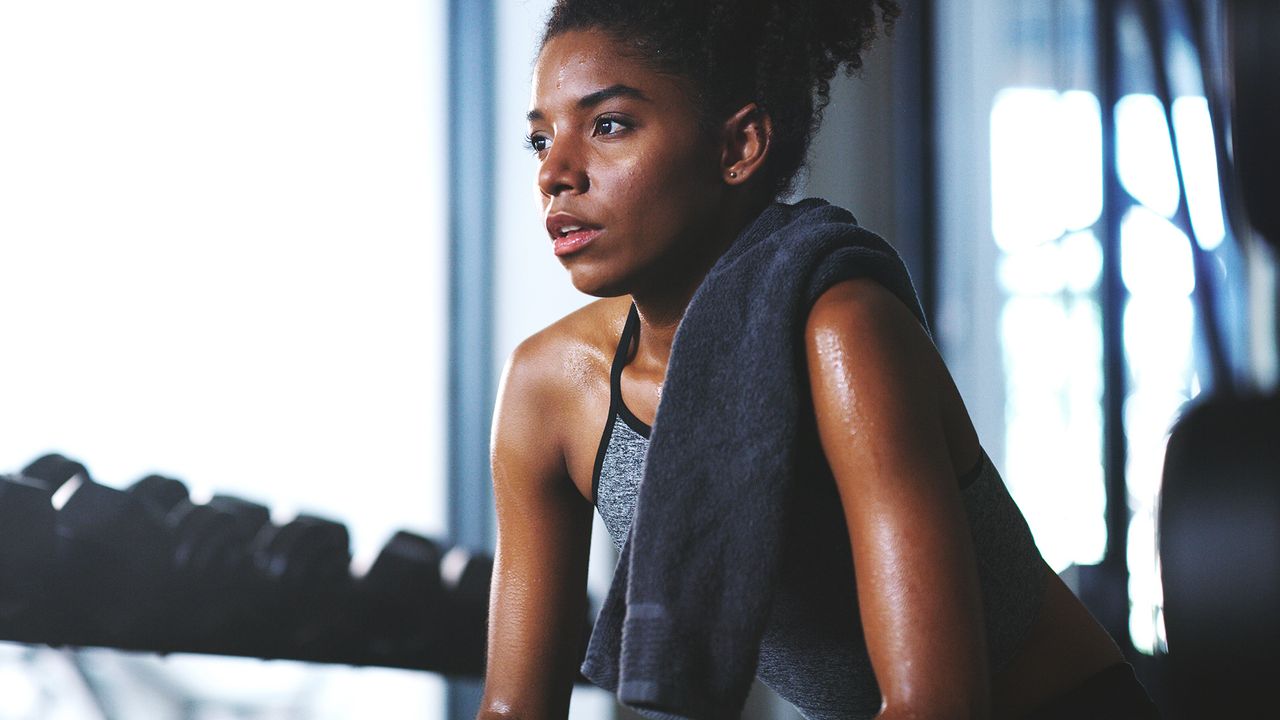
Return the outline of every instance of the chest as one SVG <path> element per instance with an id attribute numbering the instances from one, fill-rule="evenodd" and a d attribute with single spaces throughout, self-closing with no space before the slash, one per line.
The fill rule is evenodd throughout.
<path id="1" fill-rule="evenodd" d="M 611 373 L 606 367 L 592 382 L 588 391 L 581 394 L 580 400 L 567 415 L 568 421 L 562 423 L 562 439 L 568 472 L 579 493 L 590 502 L 595 502 L 601 463 L 612 436 L 614 445 L 610 458 L 614 456 L 631 458 L 642 457 L 641 445 L 647 446 L 648 432 L 660 402 L 664 369 L 646 369 L 629 365 Z M 639 473 L 639 466 L 628 460 L 628 472 Z"/>

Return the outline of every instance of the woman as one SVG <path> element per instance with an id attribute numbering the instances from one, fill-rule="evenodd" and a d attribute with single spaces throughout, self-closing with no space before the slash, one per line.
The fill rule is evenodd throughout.
<path id="1" fill-rule="evenodd" d="M 480 717 L 564 718 L 582 657 L 585 584 L 594 505 L 624 556 L 590 641 L 583 673 L 653 717 L 735 717 L 754 673 L 810 718 L 1146 717 L 1153 710 L 1114 643 L 1043 561 L 984 451 L 936 350 L 897 256 L 844 212 L 821 203 L 775 204 L 801 165 L 836 69 L 860 67 L 863 46 L 899 12 L 892 2 L 599 2 L 560 0 L 551 14 L 535 69 L 529 124 L 549 242 L 578 290 L 602 298 L 521 343 L 506 366 L 494 422 L 492 461 L 499 530 L 491 605 L 488 668 Z"/>

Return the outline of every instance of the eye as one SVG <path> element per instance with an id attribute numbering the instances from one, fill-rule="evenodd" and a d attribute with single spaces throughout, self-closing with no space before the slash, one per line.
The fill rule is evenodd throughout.
<path id="1" fill-rule="evenodd" d="M 630 128 L 627 123 L 619 118 L 611 116 L 604 116 L 596 120 L 593 135 L 613 135 Z"/>
<path id="2" fill-rule="evenodd" d="M 534 133 L 525 137 L 525 146 L 531 151 L 538 154 L 545 152 L 551 146 L 551 139 L 545 135 L 538 133 Z"/>

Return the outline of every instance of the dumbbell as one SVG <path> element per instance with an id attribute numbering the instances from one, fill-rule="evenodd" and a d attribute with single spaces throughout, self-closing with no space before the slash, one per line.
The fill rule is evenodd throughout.
<path id="1" fill-rule="evenodd" d="M 148 475 L 131 486 L 127 492 L 143 502 L 171 530 L 174 546 L 172 562 L 175 572 L 189 582 L 225 581 L 227 577 L 242 572 L 249 559 L 249 545 L 261 524 L 247 524 L 223 503 L 198 504 L 191 501 L 186 486 L 179 480 L 159 475 Z M 255 515 L 260 508 L 265 523 L 266 508 L 255 505 Z"/>
<path id="2" fill-rule="evenodd" d="M 460 546 L 455 546 L 448 551 L 441 560 L 441 575 L 442 581 L 450 596 L 463 603 L 488 606 L 494 560 L 489 555 L 472 551 Z"/>
<path id="3" fill-rule="evenodd" d="M 345 525 L 305 514 L 282 526 L 271 524 L 269 510 L 263 505 L 232 496 L 218 495 L 202 506 L 191 502 L 185 486 L 173 479 L 154 475 L 139 480 L 129 491 L 162 516 L 173 535 L 174 569 L 182 605 L 186 610 L 184 638 L 188 648 L 267 656 L 314 657 L 329 643 L 329 628 L 343 611 L 350 580 L 349 536 Z"/>
<path id="4" fill-rule="evenodd" d="M 437 543 L 424 536 L 402 530 L 395 533 L 384 546 L 365 575 L 356 581 L 353 606 L 346 623 L 345 654 L 369 663 L 413 666 L 430 668 L 440 664 L 436 656 L 443 646 L 445 592 L 440 570 L 442 551 Z"/>
<path id="5" fill-rule="evenodd" d="M 265 526 L 270 523 L 270 511 L 266 506 L 240 497 L 220 494 L 214 496 L 207 502 L 208 506 L 219 510 L 231 516 L 246 535 L 255 536 Z"/>
<path id="6" fill-rule="evenodd" d="M 166 592 L 171 579 L 169 558 L 172 552 L 168 532 L 143 503 L 130 494 L 95 483 L 84 465 L 55 453 L 37 459 L 22 471 L 22 475 L 32 478 L 61 503 L 55 515 L 55 547 L 54 580 L 57 602 L 66 613 L 65 640 L 79 644 L 100 644 L 131 647 L 149 647 L 155 644 L 155 619 L 162 614 Z"/>
<path id="7" fill-rule="evenodd" d="M 347 611 L 351 588 L 349 534 L 345 526 L 335 521 L 304 514 L 281 526 L 271 522 L 268 507 L 236 496 L 216 495 L 206 505 L 230 516 L 242 534 L 253 536 L 247 547 L 248 564 L 237 575 L 228 592 L 241 600 L 244 613 L 237 623 L 220 634 L 212 651 L 253 656 L 321 659 L 339 643 L 332 630 Z"/>
<path id="8" fill-rule="evenodd" d="M 244 604 L 253 599 L 236 593 L 241 577 L 249 570 L 249 546 L 256 532 L 246 527 L 231 513 L 219 507 L 192 503 L 186 485 L 177 479 L 153 474 L 138 480 L 126 491 L 149 509 L 169 533 L 172 551 L 169 559 L 172 581 L 165 616 L 161 619 L 163 649 L 202 650 L 221 641 L 224 633 L 235 626 L 245 614 Z"/>
<path id="9" fill-rule="evenodd" d="M 52 494 L 57 492 L 64 485 L 74 480 L 89 479 L 88 469 L 82 464 L 57 453 L 49 453 L 38 458 L 27 465 L 20 473 L 21 477 L 33 482 Z"/>
<path id="10" fill-rule="evenodd" d="M 439 544 L 429 538 L 401 530 L 388 541 L 365 576 L 356 583 L 355 614 L 350 624 L 352 633 L 363 642 L 352 644 L 347 656 L 367 657 L 367 662 L 420 668 L 444 673 L 475 674 L 482 672 L 484 664 L 489 594 L 493 565 L 492 557 L 456 546 L 443 553 Z"/>
<path id="11" fill-rule="evenodd" d="M 252 557 L 259 575 L 265 578 L 280 614 L 279 629 L 284 633 L 283 641 L 291 657 L 322 659 L 332 654 L 341 640 L 332 630 L 349 611 L 352 585 L 350 539 L 347 527 L 341 522 L 302 513 L 283 526 L 265 525 L 256 536 L 252 548 Z"/>
<path id="12" fill-rule="evenodd" d="M 19 476 L 0 475 L 0 632 L 5 639 L 39 641 L 51 618 L 48 611 L 49 597 L 48 582 L 54 559 L 55 521 L 50 492 L 36 481 Z"/>
<path id="13" fill-rule="evenodd" d="M 142 478 L 129 487 L 127 491 L 136 498 L 142 501 L 157 517 L 163 517 L 178 504 L 189 499 L 189 491 L 185 484 L 177 479 L 152 473 Z"/>
<path id="14" fill-rule="evenodd" d="M 441 576 L 446 598 L 445 615 L 442 619 L 444 629 L 443 646 L 446 650 L 440 656 L 440 672 L 467 674 L 480 674 L 484 671 L 489 597 L 494 561 L 492 556 L 455 545 L 441 558 Z"/>
<path id="15" fill-rule="evenodd" d="M 193 649 L 208 652 L 266 657 L 279 654 L 267 648 L 279 646 L 274 637 L 278 630 L 278 622 L 269 609 L 274 603 L 274 592 L 266 578 L 259 574 L 253 560 L 254 541 L 261 529 L 270 523 L 270 510 L 264 505 L 236 496 L 216 495 L 202 506 L 215 512 L 229 523 L 239 543 L 238 556 L 226 562 L 224 581 L 220 591 L 221 605 L 228 610 L 228 615 L 221 624 L 197 639 Z"/>

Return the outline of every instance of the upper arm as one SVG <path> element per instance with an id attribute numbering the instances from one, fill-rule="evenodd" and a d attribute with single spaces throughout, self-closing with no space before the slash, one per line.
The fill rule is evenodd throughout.
<path id="1" fill-rule="evenodd" d="M 551 357 L 534 341 L 526 341 L 512 356 L 504 370 L 493 425 L 491 456 L 498 536 L 491 595 L 485 688 L 481 713 L 524 718 L 566 717 L 578 664 L 587 609 L 586 578 L 593 510 L 570 481 L 554 426 L 563 401 L 554 380 L 559 358 Z"/>
<path id="2" fill-rule="evenodd" d="M 885 717 L 906 709 L 950 713 L 931 717 L 968 717 L 985 715 L 989 695 L 983 615 L 971 538 L 944 427 L 940 357 L 914 317 L 896 297 L 872 280 L 842 282 L 823 294 L 812 309 L 805 330 L 808 367 L 820 440 L 837 484 L 849 530 L 854 562 L 860 615 L 870 656 L 885 703 Z"/>

